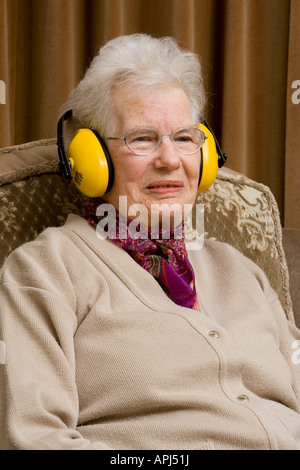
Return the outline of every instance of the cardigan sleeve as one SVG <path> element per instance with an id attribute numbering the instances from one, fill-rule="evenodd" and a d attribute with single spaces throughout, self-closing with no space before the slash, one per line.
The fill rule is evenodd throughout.
<path id="1" fill-rule="evenodd" d="M 45 288 L 45 260 L 38 261 L 20 251 L 17 257 L 12 256 L 7 269 L 9 275 L 2 275 L 0 287 L 0 339 L 5 349 L 0 366 L 0 448 L 6 450 L 79 450 L 106 449 L 110 448 L 103 442 L 91 442 L 84 438 L 76 428 L 78 420 L 79 404 L 75 376 L 75 358 L 73 338 L 77 327 L 74 299 L 68 281 L 62 282 L 62 275 L 58 269 L 57 277 L 65 292 L 61 296 L 53 290 L 54 280 L 50 291 Z M 42 287 L 38 287 L 38 278 Z"/>

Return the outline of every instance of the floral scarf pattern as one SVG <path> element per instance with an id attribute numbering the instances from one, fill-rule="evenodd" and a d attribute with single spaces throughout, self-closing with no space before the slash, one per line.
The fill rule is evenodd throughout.
<path id="1" fill-rule="evenodd" d="M 199 306 L 195 286 L 195 277 L 192 265 L 189 261 L 184 241 L 184 230 L 181 231 L 183 237 L 179 238 L 174 238 L 174 230 L 169 231 L 170 237 L 166 239 L 162 237 L 161 238 L 151 239 L 151 229 L 148 230 L 148 238 L 131 238 L 128 233 L 126 238 L 119 236 L 119 230 L 121 215 L 116 212 L 116 236 L 110 240 L 123 249 L 141 266 L 155 278 L 169 298 L 177 304 L 181 306 L 199 311 Z M 96 213 L 98 206 L 105 202 L 100 198 L 90 198 L 86 208 L 86 217 L 90 224 L 96 228 L 101 219 Z M 126 219 L 127 226 L 131 221 Z"/>

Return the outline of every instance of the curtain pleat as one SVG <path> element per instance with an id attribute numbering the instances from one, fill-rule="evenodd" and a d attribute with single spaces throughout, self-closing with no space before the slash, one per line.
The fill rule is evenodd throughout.
<path id="1" fill-rule="evenodd" d="M 6 85 L 6 103 L 0 105 L 0 147 L 43 138 L 55 137 L 57 117 L 61 106 L 68 94 L 80 80 L 100 46 L 117 35 L 142 32 L 157 36 L 174 36 L 182 46 L 200 54 L 207 97 L 206 117 L 214 129 L 223 149 L 228 155 L 229 167 L 269 186 L 276 197 L 284 226 L 300 228 L 299 154 L 300 150 L 300 106 L 292 102 L 292 83 L 300 79 L 300 0 L 0 0 L 0 79 Z"/>
<path id="2" fill-rule="evenodd" d="M 286 113 L 285 132 L 286 142 L 284 155 L 285 173 L 284 200 L 284 226 L 300 229 L 300 126 L 300 4 L 299 0 L 291 0 L 288 58 L 287 88 L 286 99 Z"/>
<path id="3" fill-rule="evenodd" d="M 224 56 L 222 106 L 222 133 L 224 145 L 232 159 L 235 168 L 257 180 L 271 186 L 280 207 L 284 206 L 282 190 L 284 185 L 285 131 L 286 79 L 288 48 L 289 14 L 289 2 L 274 0 L 244 0 L 237 2 L 233 0 L 226 1 L 224 36 Z"/>

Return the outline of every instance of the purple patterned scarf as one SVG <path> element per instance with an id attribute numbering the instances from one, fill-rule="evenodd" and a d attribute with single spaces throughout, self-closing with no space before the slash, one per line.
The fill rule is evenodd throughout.
<path id="1" fill-rule="evenodd" d="M 178 305 L 200 311 L 195 286 L 195 278 L 192 266 L 188 259 L 187 253 L 184 241 L 184 232 L 182 226 L 182 238 L 174 238 L 174 230 L 170 230 L 170 238 L 166 239 L 162 238 L 155 239 L 151 239 L 151 229 L 148 230 L 148 238 L 131 238 L 128 233 L 126 238 L 119 238 L 119 228 L 120 216 L 116 210 L 116 237 L 111 239 L 114 243 L 124 249 L 134 260 L 154 277 L 169 297 Z M 104 202 L 101 198 L 91 198 L 86 207 L 86 218 L 92 226 L 96 227 L 102 217 L 96 216 L 97 207 Z M 126 220 L 127 227 L 131 220 Z"/>

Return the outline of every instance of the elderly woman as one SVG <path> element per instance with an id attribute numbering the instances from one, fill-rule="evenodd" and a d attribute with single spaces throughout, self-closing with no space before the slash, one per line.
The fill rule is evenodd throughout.
<path id="1" fill-rule="evenodd" d="M 194 204 L 199 183 L 200 153 L 207 137 L 197 126 L 203 115 L 204 97 L 198 58 L 192 53 L 180 49 L 172 39 L 155 39 L 141 34 L 114 39 L 102 48 L 79 85 L 70 95 L 64 110 L 72 110 L 65 119 L 65 141 L 72 144 L 76 129 L 89 128 L 103 147 L 110 180 L 104 190 L 89 200 L 86 218 L 70 215 L 63 227 L 48 229 L 33 242 L 23 245 L 8 258 L 1 275 L 1 320 L 0 339 L 6 343 L 6 364 L 1 366 L 0 444 L 4 449 L 300 449 L 300 367 L 291 361 L 291 344 L 300 337 L 299 331 L 287 321 L 278 299 L 259 268 L 228 245 L 206 240 L 202 249 L 187 251 L 184 238 L 175 236 L 176 227 L 181 225 L 184 207 Z M 113 237 L 99 236 L 97 228 L 106 217 L 101 205 L 115 210 L 115 231 Z M 121 202 L 125 196 L 129 207 L 140 208 L 139 228 L 146 237 L 133 236 L 127 229 L 138 213 L 124 214 Z M 162 237 L 162 221 L 167 212 L 172 226 L 167 237 Z M 74 179 L 80 177 L 69 157 Z M 153 210 L 158 208 L 158 217 L 152 226 Z M 156 238 L 148 236 L 153 228 L 158 229 Z"/>

